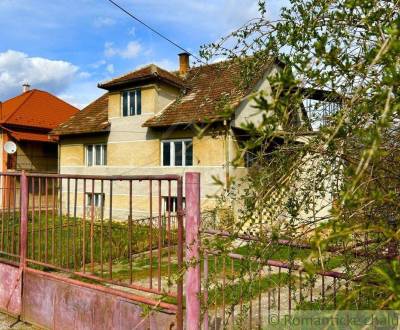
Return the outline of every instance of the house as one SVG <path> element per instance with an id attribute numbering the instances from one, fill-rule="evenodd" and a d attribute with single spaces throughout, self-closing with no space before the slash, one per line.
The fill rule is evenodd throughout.
<path id="1" fill-rule="evenodd" d="M 180 72 L 169 72 L 155 65 L 149 65 L 98 85 L 106 93 L 50 133 L 59 139 L 60 151 L 60 174 L 119 175 L 183 174 L 187 171 L 196 171 L 201 173 L 201 202 L 203 208 L 212 207 L 216 202 L 212 196 L 220 191 L 221 186 L 214 183 L 213 176 L 228 185 L 230 175 L 240 176 L 247 172 L 244 159 L 239 167 L 232 168 L 231 162 L 236 156 L 242 133 L 241 124 L 250 121 L 257 123 L 260 119 L 260 115 L 248 95 L 255 90 L 272 90 L 267 78 L 281 69 L 282 64 L 273 60 L 269 61 L 251 85 L 241 89 L 237 82 L 240 77 L 240 66 L 233 62 L 223 62 L 189 68 L 189 54 L 179 54 Z M 133 213 L 137 216 L 148 214 L 148 197 L 140 187 L 135 187 Z M 96 191 L 88 194 L 86 200 L 89 204 L 93 199 L 96 207 L 107 207 L 107 193 L 100 192 L 97 186 Z M 122 188 L 118 192 L 114 189 L 113 203 L 122 210 L 127 202 L 128 192 Z M 234 113 L 229 116 L 221 115 L 221 109 L 227 104 L 234 108 Z M 170 204 L 164 198 L 163 210 L 170 209 L 174 210 L 175 201 Z M 204 133 L 199 137 L 198 127 L 204 128 Z M 166 196 L 166 188 L 162 186 L 160 194 Z"/>
<path id="2" fill-rule="evenodd" d="M 58 147 L 57 142 L 49 138 L 49 132 L 67 120 L 78 112 L 78 109 L 47 92 L 35 89 L 30 90 L 28 85 L 24 85 L 23 93 L 0 104 L 0 127 L 1 133 L 0 144 L 2 152 L 1 155 L 1 171 L 4 172 L 12 170 L 47 173 L 57 173 L 58 169 Z M 17 148 L 15 154 L 7 154 L 4 148 L 4 144 L 11 140 L 16 144 Z"/>

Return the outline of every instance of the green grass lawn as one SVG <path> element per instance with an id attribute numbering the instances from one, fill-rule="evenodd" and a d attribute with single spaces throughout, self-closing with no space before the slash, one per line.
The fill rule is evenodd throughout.
<path id="1" fill-rule="evenodd" d="M 174 292 L 176 276 L 179 272 L 176 255 L 177 245 L 177 235 L 176 230 L 171 231 L 169 243 L 165 228 L 166 224 L 164 218 L 161 233 L 158 228 L 158 219 L 154 219 L 151 231 L 149 220 L 133 220 L 131 225 L 127 222 L 105 220 L 92 222 L 83 219 L 49 214 L 36 213 L 33 220 L 31 212 L 28 227 L 28 258 L 38 262 L 44 262 L 56 266 L 51 269 L 31 262 L 30 266 L 47 271 L 58 271 L 57 268 L 65 269 L 75 273 L 72 277 L 83 279 L 76 273 L 84 271 L 99 278 L 98 284 L 103 278 L 125 283 L 137 283 L 148 286 L 151 272 L 153 276 L 153 287 L 157 287 L 158 271 L 163 279 L 163 289 L 171 288 Z M 268 247 L 267 251 L 257 251 L 251 244 L 235 247 L 231 252 L 245 256 L 244 260 L 234 260 L 225 255 L 209 256 L 208 264 L 210 285 L 208 303 L 215 306 L 226 305 L 237 305 L 239 301 L 249 301 L 275 287 L 287 287 L 290 281 L 296 282 L 297 275 L 293 273 L 290 277 L 284 268 L 279 276 L 276 272 L 276 267 L 270 275 L 265 269 L 261 276 L 252 281 L 249 278 L 249 269 L 257 270 L 260 264 L 254 258 L 299 262 L 309 256 L 310 250 L 274 244 Z M 19 214 L 10 214 L 0 220 L 3 232 L 3 246 L 14 246 L 14 251 L 18 254 L 19 236 Z M 324 264 L 327 269 L 332 269 L 343 264 L 343 256 L 334 256 Z M 160 236 L 162 244 L 161 259 L 158 258 L 158 240 Z M 164 301 L 174 302 L 173 298 L 165 296 Z M 149 250 L 153 250 L 151 261 Z M 201 265 L 204 272 L 204 260 Z M 150 234 L 153 238 L 150 245 Z"/>

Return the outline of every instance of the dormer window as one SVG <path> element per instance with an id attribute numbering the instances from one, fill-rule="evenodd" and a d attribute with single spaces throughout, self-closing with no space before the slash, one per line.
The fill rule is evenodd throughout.
<path id="1" fill-rule="evenodd" d="M 122 115 L 123 117 L 139 115 L 141 114 L 141 90 L 139 89 L 133 89 L 135 90 L 131 90 L 123 91 L 121 94 L 121 101 Z"/>

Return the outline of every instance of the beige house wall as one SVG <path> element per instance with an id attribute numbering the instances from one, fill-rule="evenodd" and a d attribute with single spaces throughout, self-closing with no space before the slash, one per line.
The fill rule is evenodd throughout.
<path id="1" fill-rule="evenodd" d="M 110 142 L 113 133 L 112 129 L 108 141 L 108 160 L 107 166 L 97 166 L 89 167 L 85 166 L 84 151 L 84 145 L 94 140 L 77 137 L 73 139 L 61 140 L 60 146 L 61 154 L 61 160 L 60 173 L 65 174 L 102 175 L 158 175 L 162 174 L 183 175 L 189 171 L 201 172 L 201 201 L 203 208 L 211 208 L 217 201 L 211 196 L 220 194 L 223 188 L 215 183 L 213 177 L 217 177 L 224 182 L 226 171 L 225 149 L 227 144 L 224 136 L 205 136 L 200 139 L 193 136 L 193 166 L 183 167 L 167 167 L 161 166 L 161 141 L 163 137 L 174 138 L 182 137 L 189 138 L 195 133 L 184 131 L 175 131 L 168 135 L 160 133 L 158 137 L 151 135 L 150 140 L 124 141 L 118 142 L 114 140 Z M 148 183 L 144 184 L 134 183 L 133 204 L 133 213 L 136 218 L 149 216 L 149 190 Z M 127 183 L 122 183 L 113 187 L 113 213 L 115 218 L 126 219 L 129 204 Z M 78 213 L 83 211 L 83 187 L 79 187 L 78 202 Z M 108 215 L 107 201 L 109 197 L 107 183 L 104 188 L 106 203 L 104 212 Z M 168 196 L 167 183 L 163 182 L 161 196 Z M 158 198 L 154 197 L 153 204 L 157 212 Z M 176 196 L 176 187 L 172 186 L 172 196 Z M 100 186 L 97 182 L 95 192 L 100 192 Z M 154 194 L 158 193 L 158 186 L 154 185 Z"/>
<path id="2" fill-rule="evenodd" d="M 167 174 L 184 176 L 185 173 L 190 171 L 201 172 L 201 201 L 204 208 L 211 208 L 217 200 L 211 196 L 217 196 L 225 188 L 215 184 L 213 177 L 217 177 L 224 183 L 227 171 L 227 156 L 232 160 L 236 155 L 237 145 L 233 139 L 220 134 L 206 135 L 201 138 L 197 138 L 197 132 L 193 129 L 172 128 L 160 129 L 149 129 L 142 126 L 144 122 L 169 105 L 179 94 L 179 89 L 162 85 L 150 85 L 142 87 L 142 114 L 138 116 L 121 117 L 121 97 L 120 92 L 110 93 L 109 100 L 109 119 L 111 126 L 108 136 L 78 136 L 66 138 L 62 137 L 60 143 L 60 174 L 105 175 L 159 175 Z M 182 139 L 193 138 L 193 166 L 179 167 L 161 166 L 161 141 L 171 139 Z M 127 182 L 120 182 L 113 187 L 113 217 L 126 219 L 129 203 L 129 194 Z M 149 216 L 149 189 L 148 182 L 142 185 L 135 182 L 133 196 L 133 212 L 135 217 Z M 85 145 L 92 143 L 107 143 L 107 165 L 87 167 L 85 163 Z M 83 211 L 83 186 L 78 186 L 78 213 Z M 104 187 L 105 199 L 105 215 L 108 211 L 109 191 L 106 182 Z M 161 196 L 168 196 L 167 184 L 166 182 L 162 184 Z M 158 205 L 158 197 L 153 197 L 153 204 L 156 213 Z M 176 186 L 171 188 L 172 196 L 176 196 Z M 100 185 L 96 183 L 95 192 L 99 193 Z M 158 186 L 154 185 L 154 194 L 158 193 Z M 229 173 L 234 174 L 233 169 L 229 167 Z M 244 168 L 236 170 L 244 172 Z"/>
<path id="3" fill-rule="evenodd" d="M 252 93 L 248 97 L 244 99 L 235 111 L 235 117 L 232 122 L 232 126 L 240 128 L 243 124 L 247 124 L 251 123 L 258 127 L 262 122 L 264 113 L 260 112 L 256 107 L 256 103 L 252 98 Z M 275 65 L 269 70 L 265 73 L 263 78 L 258 82 L 252 92 L 254 93 L 258 93 L 263 92 L 265 97 L 272 102 L 272 89 L 268 79 L 268 77 L 275 75 L 278 71 L 279 67 Z"/>
<path id="4" fill-rule="evenodd" d="M 160 162 L 160 144 L 158 140 L 148 140 L 146 141 L 138 141 L 115 143 L 108 145 L 108 166 L 132 166 L 136 167 L 159 166 Z"/>
<path id="5" fill-rule="evenodd" d="M 141 86 L 141 106 L 142 114 L 148 114 L 153 115 L 161 111 L 165 108 L 178 97 L 180 93 L 178 89 L 164 84 L 150 84 L 152 85 Z M 121 91 L 109 93 L 109 119 L 120 118 L 122 117 L 121 104 Z"/>

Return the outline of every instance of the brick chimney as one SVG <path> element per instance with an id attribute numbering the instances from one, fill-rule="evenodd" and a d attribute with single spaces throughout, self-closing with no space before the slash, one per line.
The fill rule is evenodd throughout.
<path id="1" fill-rule="evenodd" d="M 178 54 L 179 56 L 179 72 L 180 76 L 185 76 L 187 73 L 190 67 L 189 62 L 189 54 L 185 52 Z"/>
<path id="2" fill-rule="evenodd" d="M 22 92 L 24 93 L 30 90 L 30 86 L 31 88 L 30 84 L 26 83 L 25 82 L 22 86 Z"/>

